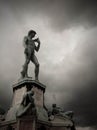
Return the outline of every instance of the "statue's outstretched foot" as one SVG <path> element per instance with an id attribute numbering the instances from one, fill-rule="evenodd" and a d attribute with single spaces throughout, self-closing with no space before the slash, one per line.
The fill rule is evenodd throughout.
<path id="1" fill-rule="evenodd" d="M 29 78 L 28 74 L 26 74 L 24 78 Z"/>
<path id="2" fill-rule="evenodd" d="M 24 72 L 21 72 L 21 76 L 20 79 L 29 78 L 27 73 L 26 75 Z"/>
<path id="3" fill-rule="evenodd" d="M 39 81 L 38 77 L 35 77 L 35 79 L 38 83 Z"/>
<path id="4" fill-rule="evenodd" d="M 21 74 L 21 78 L 22 80 L 25 76 L 25 74 L 22 70 Z"/>
<path id="5" fill-rule="evenodd" d="M 23 76 L 22 74 L 20 78 L 18 81 L 29 79 L 31 80 L 33 78 L 28 76 L 28 75 Z"/>

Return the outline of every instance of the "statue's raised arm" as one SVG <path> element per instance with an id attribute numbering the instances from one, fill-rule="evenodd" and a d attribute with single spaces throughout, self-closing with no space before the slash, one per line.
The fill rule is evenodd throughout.
<path id="1" fill-rule="evenodd" d="M 35 44 L 35 49 L 38 53 L 40 47 L 40 43 L 41 43 L 39 39 L 40 38 L 38 38 L 33 41 L 38 43 L 37 47 Z"/>

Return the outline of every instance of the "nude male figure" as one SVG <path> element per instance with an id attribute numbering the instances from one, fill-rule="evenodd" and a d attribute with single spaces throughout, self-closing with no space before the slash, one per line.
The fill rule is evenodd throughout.
<path id="1" fill-rule="evenodd" d="M 35 55 L 35 51 L 37 51 L 38 53 L 40 46 L 40 42 L 39 38 L 34 39 L 34 38 L 36 34 L 37 33 L 33 30 L 30 30 L 28 33 L 28 35 L 24 37 L 25 51 L 24 49 L 25 58 L 25 62 L 23 66 L 23 70 L 21 72 L 21 78 L 29 77 L 28 76 L 28 65 L 30 62 L 30 61 L 34 63 L 35 67 L 35 80 L 38 80 L 39 70 L 39 63 L 37 57 Z M 36 47 L 35 42 L 39 43 L 38 44 Z"/>

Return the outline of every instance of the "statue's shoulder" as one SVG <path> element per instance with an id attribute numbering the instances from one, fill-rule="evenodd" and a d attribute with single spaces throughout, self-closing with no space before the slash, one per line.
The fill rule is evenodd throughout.
<path id="1" fill-rule="evenodd" d="M 24 36 L 24 43 L 26 43 L 28 39 L 28 36 Z"/>
<path id="2" fill-rule="evenodd" d="M 23 43 L 24 48 L 26 48 L 28 44 L 28 37 L 26 36 L 24 36 Z"/>

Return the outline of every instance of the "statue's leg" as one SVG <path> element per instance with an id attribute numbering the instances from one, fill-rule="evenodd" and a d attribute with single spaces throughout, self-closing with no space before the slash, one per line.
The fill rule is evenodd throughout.
<path id="1" fill-rule="evenodd" d="M 39 63 L 37 58 L 34 54 L 31 58 L 31 60 L 35 65 L 35 80 L 38 80 L 39 70 Z"/>
<path id="2" fill-rule="evenodd" d="M 30 61 L 30 59 L 28 55 L 25 55 L 26 60 L 25 61 L 25 62 L 23 66 L 23 71 L 22 69 L 21 74 L 22 78 L 27 77 L 28 77 L 27 70 L 28 72 L 28 65 Z"/>

